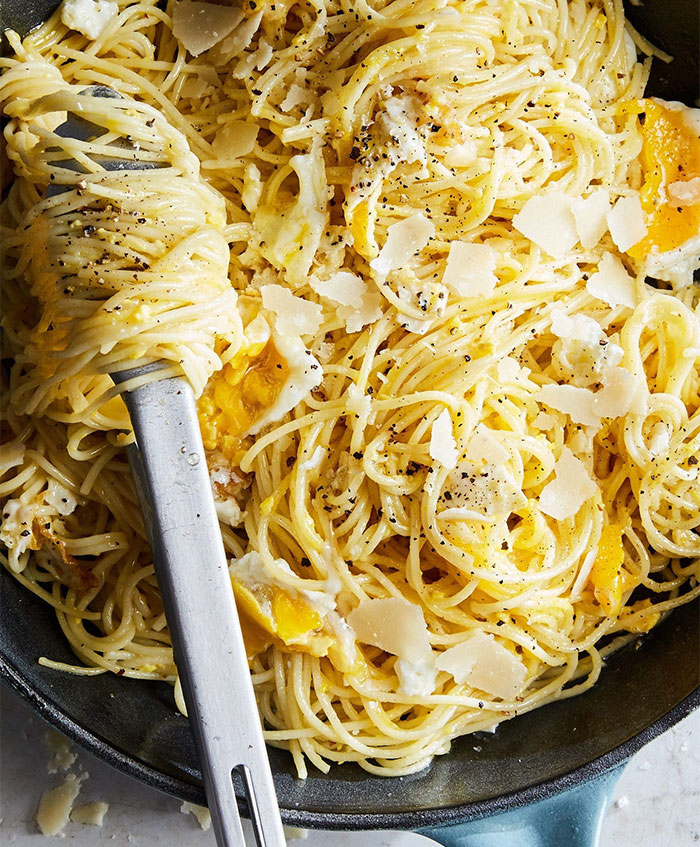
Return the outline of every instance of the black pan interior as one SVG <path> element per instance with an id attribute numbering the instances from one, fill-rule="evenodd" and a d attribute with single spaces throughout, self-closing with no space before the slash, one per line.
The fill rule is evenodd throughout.
<path id="1" fill-rule="evenodd" d="M 327 776 L 314 772 L 303 782 L 295 778 L 290 756 L 279 750 L 270 751 L 277 791 L 287 823 L 330 828 L 409 827 L 484 815 L 552 793 L 619 761 L 700 703 L 700 604 L 696 602 L 678 610 L 648 636 L 610 659 L 596 687 L 581 697 L 561 701 L 502 725 L 494 735 L 461 739 L 449 755 L 437 758 L 431 767 L 418 775 L 389 781 L 372 777 L 353 765 L 338 767 Z M 107 676 L 78 678 L 44 668 L 36 662 L 41 655 L 68 662 L 74 660 L 51 609 L 4 572 L 0 576 L 0 673 L 54 724 L 115 766 L 171 794 L 201 803 L 204 799 L 192 740 L 186 720 L 175 711 L 170 686 Z M 629 16 L 638 29 L 677 58 L 669 65 L 656 61 L 650 93 L 694 104 L 699 90 L 698 3 L 676 1 L 628 7 Z M 2 25 L 24 32 L 43 20 L 56 3 L 51 0 L 2 0 Z"/>

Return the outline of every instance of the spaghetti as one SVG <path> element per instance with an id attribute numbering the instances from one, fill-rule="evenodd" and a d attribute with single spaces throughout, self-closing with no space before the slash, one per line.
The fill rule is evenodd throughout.
<path id="1" fill-rule="evenodd" d="M 290 749 L 299 773 L 351 760 L 375 774 L 402 775 L 421 769 L 456 738 L 593 686 L 608 652 L 653 627 L 667 611 L 699 595 L 700 330 L 698 289 L 692 285 L 700 227 L 699 123 L 691 109 L 642 98 L 650 60 L 640 61 L 619 2 L 590 0 L 503 3 L 475 0 L 251 2 L 243 11 L 215 5 L 219 31 L 189 32 L 207 4 L 119 0 L 88 38 L 62 9 L 22 41 L 13 35 L 0 86 L 10 158 L 18 174 L 3 205 L 9 270 L 5 283 L 6 345 L 15 362 L 4 398 L 3 537 L 14 576 L 52 605 L 81 665 L 67 670 L 176 681 L 170 642 L 123 447 L 129 431 L 124 409 L 106 374 L 137 361 L 167 358 L 192 381 L 258 700 L 269 742 Z M 73 277 L 105 250 L 96 239 L 117 199 L 135 280 L 125 274 L 126 249 L 109 254 L 111 297 L 129 304 L 127 320 L 98 321 L 43 281 L 48 263 L 68 260 Z M 125 98 L 101 103 L 112 136 L 79 144 L 54 132 L 84 87 L 105 84 Z M 125 137 L 162 168 L 108 175 L 89 163 Z M 46 332 L 53 310 L 70 319 L 59 356 Z M 95 228 L 79 252 L 68 245 L 71 219 Z M 65 170 L 65 159 L 82 160 L 86 175 Z M 56 180 L 70 189 L 48 197 L 44 189 Z M 128 213 L 143 210 L 144 223 L 130 229 Z"/>

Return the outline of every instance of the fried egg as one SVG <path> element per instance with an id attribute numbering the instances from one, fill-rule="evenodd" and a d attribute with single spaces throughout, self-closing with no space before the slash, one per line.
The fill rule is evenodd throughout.
<path id="1" fill-rule="evenodd" d="M 700 254 L 700 109 L 690 108 L 679 102 L 645 99 L 639 105 L 643 110 L 641 163 L 643 176 L 640 197 L 648 233 L 627 252 L 652 277 L 672 281 L 675 275 L 685 274 L 697 267 Z"/>

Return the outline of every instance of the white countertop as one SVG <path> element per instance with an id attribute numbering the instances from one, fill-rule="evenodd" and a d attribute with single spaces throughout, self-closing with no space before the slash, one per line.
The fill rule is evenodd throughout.
<path id="1" fill-rule="evenodd" d="M 601 847 L 696 847 L 700 842 L 700 710 L 644 748 L 630 761 L 619 782 L 604 825 Z M 181 813 L 179 801 L 144 786 L 75 747 L 78 756 L 70 771 L 88 773 L 76 805 L 99 800 L 110 804 L 102 828 L 69 822 L 60 836 L 74 847 L 104 845 L 129 847 L 215 847 L 212 830 L 202 831 L 193 815 Z M 41 793 L 63 782 L 66 773 L 48 774 L 46 764 L 52 756 L 46 742 L 48 727 L 14 694 L 3 688 L 1 702 L 0 779 L 0 844 L 16 847 L 40 847 L 48 841 L 38 833 L 35 817 Z M 308 833 L 303 847 L 418 847 L 432 843 L 416 834 L 391 832 L 357 833 L 325 833 L 318 831 Z"/>

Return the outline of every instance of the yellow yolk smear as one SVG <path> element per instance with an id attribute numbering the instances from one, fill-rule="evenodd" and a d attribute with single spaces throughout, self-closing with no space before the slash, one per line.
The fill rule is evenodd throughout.
<path id="1" fill-rule="evenodd" d="M 309 653 L 318 657 L 326 655 L 333 639 L 321 633 L 322 619 L 318 612 L 301 599 L 292 595 L 278 586 L 262 585 L 256 586 L 253 590 L 232 577 L 232 584 L 241 620 L 243 635 L 247 653 L 251 657 L 263 651 L 275 641 L 282 642 L 291 649 Z"/>
<path id="2" fill-rule="evenodd" d="M 241 350 L 220 372 L 212 377 L 198 402 L 198 414 L 204 445 L 207 450 L 217 450 L 234 465 L 238 465 L 243 452 L 243 439 L 263 411 L 271 407 L 277 399 L 289 375 L 289 368 L 271 339 L 261 349 L 257 346 Z"/>
<path id="3" fill-rule="evenodd" d="M 700 176 L 700 138 L 687 121 L 683 109 L 672 109 L 655 100 L 643 100 L 640 104 L 644 113 L 642 128 L 643 144 L 640 156 L 644 181 L 639 193 L 648 228 L 647 235 L 627 252 L 636 260 L 642 260 L 651 253 L 666 253 L 679 247 L 700 233 L 700 202 L 696 200 L 682 205 L 676 200 L 669 198 L 667 191 L 669 185 L 679 182 L 685 182 Z"/>
<path id="4" fill-rule="evenodd" d="M 632 586 L 634 580 L 623 567 L 624 553 L 622 538 L 623 527 L 618 524 L 611 524 L 603 527 L 598 547 L 598 554 L 591 570 L 589 580 L 593 587 L 595 598 L 607 615 L 613 615 L 619 613 L 622 603 L 623 593 Z"/>

